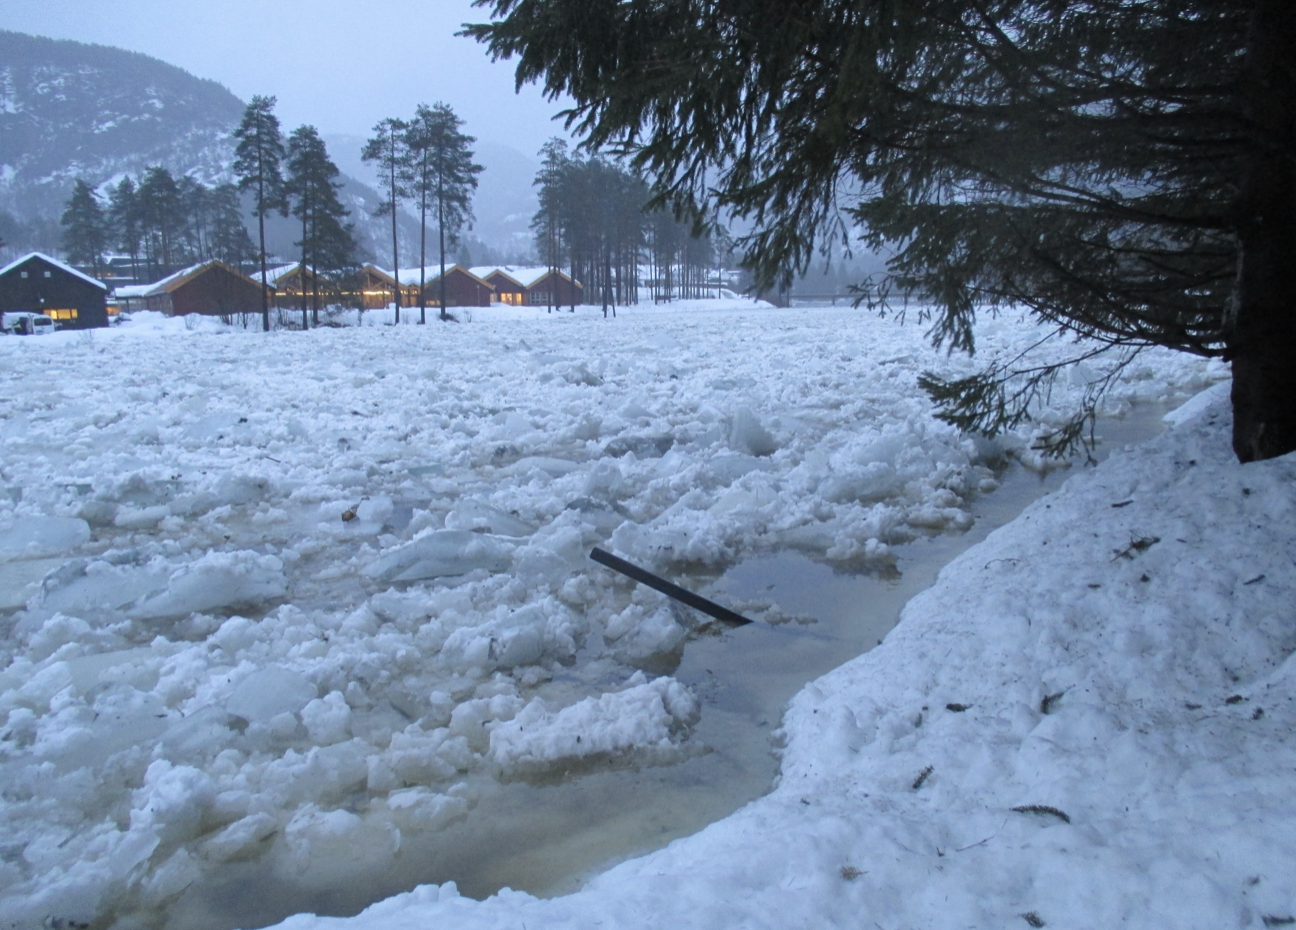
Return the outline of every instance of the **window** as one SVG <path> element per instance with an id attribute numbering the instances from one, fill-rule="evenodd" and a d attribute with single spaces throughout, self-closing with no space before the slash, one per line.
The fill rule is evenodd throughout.
<path id="1" fill-rule="evenodd" d="M 51 273 L 49 270 L 45 270 L 47 271 L 44 271 L 44 276 L 45 278 L 49 278 L 51 277 Z"/>
<path id="2" fill-rule="evenodd" d="M 29 273 L 26 271 L 22 271 L 21 274 L 21 278 L 26 279 L 29 277 Z"/>
<path id="3" fill-rule="evenodd" d="M 70 320 L 74 320 L 78 318 L 78 310 L 74 308 L 60 308 L 58 309 L 47 309 L 43 311 L 46 315 L 55 320 L 63 321 Z"/>
<path id="4" fill-rule="evenodd" d="M 533 291 L 529 293 L 529 302 L 534 305 L 546 305 L 550 303 L 550 296 L 548 291 Z"/>

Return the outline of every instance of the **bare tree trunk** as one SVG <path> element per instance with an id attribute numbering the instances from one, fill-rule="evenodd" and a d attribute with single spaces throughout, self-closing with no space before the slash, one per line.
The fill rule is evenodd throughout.
<path id="1" fill-rule="evenodd" d="M 1248 57 L 1250 112 L 1257 136 L 1238 204 L 1238 234 L 1241 244 L 1235 319 L 1228 346 L 1233 372 L 1232 400 L 1234 417 L 1233 448 L 1242 463 L 1271 458 L 1296 450 L 1296 304 L 1291 287 L 1292 264 L 1296 251 L 1296 144 L 1296 38 L 1296 6 L 1288 0 L 1258 0 L 1253 20 Z"/>
<path id="2" fill-rule="evenodd" d="M 264 219 L 264 178 L 258 178 L 258 211 L 260 246 L 261 289 L 263 332 L 269 332 L 270 328 L 266 257 Z"/>
<path id="3" fill-rule="evenodd" d="M 308 220 L 309 208 L 304 201 L 302 213 L 302 245 L 301 264 L 299 278 L 300 286 L 300 304 L 302 316 L 302 327 L 304 332 L 309 329 L 306 287 L 307 250 L 308 236 Z"/>

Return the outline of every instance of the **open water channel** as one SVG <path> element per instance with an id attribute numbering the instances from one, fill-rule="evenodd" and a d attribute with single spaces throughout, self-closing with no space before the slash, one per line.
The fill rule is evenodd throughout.
<path id="1" fill-rule="evenodd" d="M 704 748 L 674 766 L 573 773 L 554 784 L 482 782 L 480 805 L 465 822 L 402 847 L 394 868 L 362 882 L 339 881 L 327 888 L 284 887 L 283 877 L 265 873 L 254 861 L 235 865 L 184 894 L 172 906 L 165 925 L 172 928 L 260 927 L 299 911 L 340 916 L 353 915 L 375 901 L 426 883 L 456 882 L 462 893 L 480 899 L 506 887 L 548 897 L 569 893 L 612 864 L 652 851 L 722 818 L 770 790 L 779 771 L 773 736 L 787 701 L 807 683 L 880 643 L 909 599 L 932 584 L 942 567 L 1083 467 L 1083 458 L 1042 475 L 1012 463 L 998 477 L 1002 486 L 974 502 L 975 525 L 964 533 L 932 535 L 895 548 L 895 564 L 872 574 L 843 574 L 795 550 L 759 555 L 737 564 L 719 578 L 680 579 L 688 586 L 719 601 L 773 600 L 785 614 L 814 620 L 777 625 L 759 624 L 719 631 L 710 625 L 686 644 L 677 668 L 665 670 L 693 689 L 704 710 L 690 743 Z M 1166 406 L 1145 404 L 1122 418 L 1099 420 L 1095 460 L 1163 431 Z"/>

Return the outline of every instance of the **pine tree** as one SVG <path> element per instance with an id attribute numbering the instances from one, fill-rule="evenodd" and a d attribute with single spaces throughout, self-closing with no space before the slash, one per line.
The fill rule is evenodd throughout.
<path id="1" fill-rule="evenodd" d="M 83 178 L 76 178 L 74 189 L 60 221 L 64 227 L 63 244 L 69 260 L 73 263 L 91 268 L 95 276 L 100 273 L 103 255 L 108 241 L 106 219 L 96 191 Z"/>
<path id="2" fill-rule="evenodd" d="M 252 190 L 254 194 L 254 215 L 258 217 L 260 266 L 261 270 L 263 331 L 270 329 L 265 240 L 265 217 L 273 210 L 287 216 L 287 202 L 284 194 L 281 164 L 285 154 L 278 119 L 272 114 L 277 99 L 272 96 L 254 96 L 245 111 L 240 125 L 233 134 L 239 141 L 235 154 L 234 173 L 239 177 L 238 190 Z"/>
<path id="3" fill-rule="evenodd" d="M 209 236 L 210 257 L 226 262 L 242 271 L 245 263 L 255 259 L 257 252 L 244 223 L 239 193 L 234 184 L 222 184 L 212 189 L 208 195 L 211 214 L 211 226 Z"/>
<path id="4" fill-rule="evenodd" d="M 567 143 L 560 138 L 554 137 L 541 148 L 542 165 L 533 183 L 538 187 L 539 208 L 531 221 L 531 227 L 536 236 L 537 251 L 545 259 L 551 282 L 558 267 L 562 249 L 564 179 L 570 163 Z M 547 312 L 552 313 L 555 305 L 554 290 L 551 286 L 547 294 Z"/>
<path id="5" fill-rule="evenodd" d="M 312 308 L 316 324 L 319 310 L 318 276 L 322 270 L 342 271 L 354 262 L 355 243 L 349 226 L 342 224 L 349 212 L 341 203 L 338 196 L 341 186 L 336 180 L 340 172 L 328 156 L 325 144 L 313 126 L 301 126 L 291 134 L 288 144 L 288 172 L 285 187 L 293 202 L 292 212 L 302 223 L 302 239 L 296 243 L 301 249 L 303 329 L 308 328 L 305 282 L 308 267 L 312 283 Z"/>
<path id="6" fill-rule="evenodd" d="M 168 169 L 162 166 L 153 166 L 146 171 L 136 190 L 136 196 L 146 252 L 154 279 L 169 275 L 176 269 L 183 245 L 182 238 L 186 219 L 179 185 Z"/>
<path id="7" fill-rule="evenodd" d="M 399 277 L 399 249 L 397 223 L 397 215 L 400 203 L 410 196 L 411 160 L 406 137 L 408 125 L 405 121 L 393 118 L 385 118 L 377 123 L 374 128 L 375 135 L 367 142 L 362 152 L 362 160 L 376 162 L 387 187 L 387 198 L 374 210 L 374 216 L 391 216 L 393 275 L 395 282 L 395 322 L 399 324 L 402 293 Z"/>
<path id="8" fill-rule="evenodd" d="M 108 213 L 108 222 L 113 234 L 111 241 L 131 258 L 133 279 L 140 282 L 139 260 L 142 238 L 142 226 L 135 182 L 127 175 L 110 192 L 110 201 Z"/>
<path id="9" fill-rule="evenodd" d="M 426 229 L 426 210 L 429 199 L 435 204 L 439 238 L 440 282 L 440 318 L 446 321 L 446 251 L 457 244 L 460 232 L 472 222 L 471 197 L 478 184 L 477 175 L 484 169 L 473 162 L 472 144 L 475 139 L 460 132 L 462 121 L 447 104 L 438 103 L 432 107 L 419 105 L 414 121 L 408 125 L 406 144 L 411 156 L 413 194 L 420 199 L 424 236 Z M 420 307 L 423 312 L 423 281 L 420 277 Z"/>
<path id="10" fill-rule="evenodd" d="M 596 145 L 624 152 L 653 177 L 656 196 L 696 216 L 718 205 L 755 224 L 743 245 L 759 283 L 788 282 L 827 241 L 836 246 L 862 226 L 866 245 L 893 249 L 890 286 L 929 299 L 936 342 L 972 352 L 977 311 L 1020 304 L 1064 335 L 1078 335 L 1116 354 L 1115 369 L 1146 345 L 1158 345 L 1233 362 L 1234 450 L 1242 462 L 1296 451 L 1296 314 L 1290 311 L 1288 275 L 1296 239 L 1296 5 L 1286 0 L 985 0 L 922 0 L 900 5 L 873 0 L 698 0 L 692 3 L 591 3 L 586 0 L 487 0 L 498 21 L 468 28 L 498 56 L 519 55 L 518 80 L 542 80 L 549 95 L 570 94 L 572 121 Z M 1056 370 L 991 368 L 972 379 L 923 381 L 947 421 L 992 433 L 1020 419 Z M 1089 409 L 1058 437 L 1059 449 L 1075 438 Z"/>

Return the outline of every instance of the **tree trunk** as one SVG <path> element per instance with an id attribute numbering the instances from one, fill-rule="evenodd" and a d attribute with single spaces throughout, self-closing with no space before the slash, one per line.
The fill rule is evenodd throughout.
<path id="1" fill-rule="evenodd" d="M 1228 346 L 1233 372 L 1234 451 L 1241 463 L 1277 457 L 1296 450 L 1296 305 L 1292 285 L 1293 258 L 1296 254 L 1296 146 L 1296 32 L 1296 6 L 1288 0 L 1259 0 L 1253 20 L 1248 55 L 1249 114 L 1255 126 L 1252 148 L 1239 199 L 1237 229 L 1241 250 L 1236 299 L 1236 314 Z"/>
<path id="2" fill-rule="evenodd" d="M 258 210 L 261 280 L 261 295 L 263 332 L 270 332 L 270 325 L 267 286 L 267 276 L 264 221 L 265 212 L 264 199 L 264 180 L 258 178 Z"/>
<path id="3" fill-rule="evenodd" d="M 308 252 L 307 245 L 309 239 L 307 218 L 309 211 L 307 204 L 303 202 L 301 268 L 299 277 L 300 285 L 300 305 L 302 317 L 302 327 L 303 331 L 309 330 L 308 319 L 308 312 L 306 286 L 306 273 Z"/>

